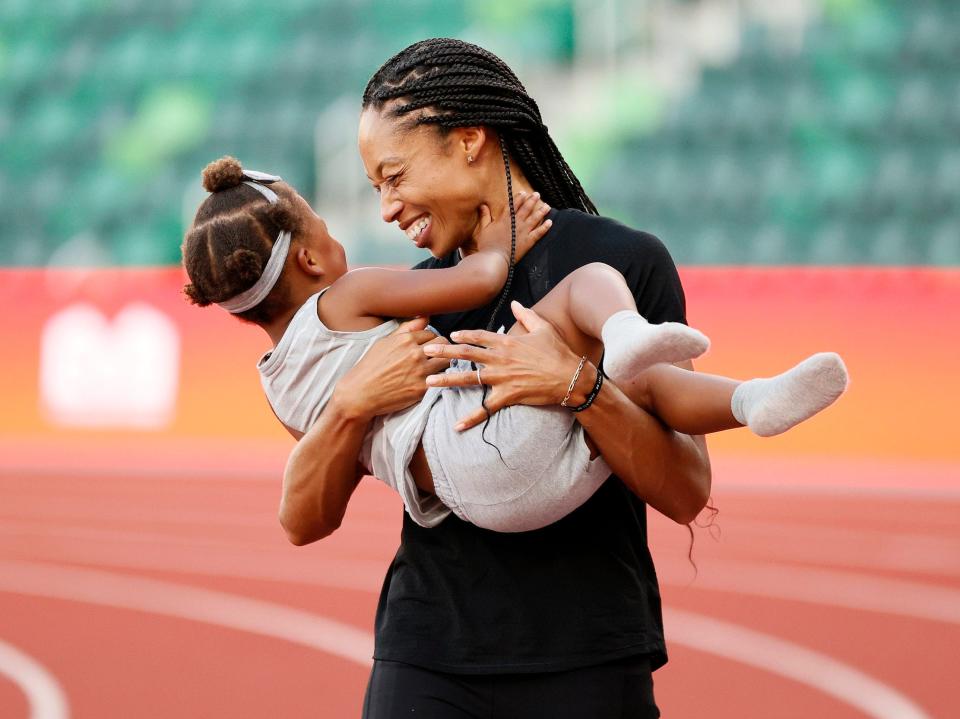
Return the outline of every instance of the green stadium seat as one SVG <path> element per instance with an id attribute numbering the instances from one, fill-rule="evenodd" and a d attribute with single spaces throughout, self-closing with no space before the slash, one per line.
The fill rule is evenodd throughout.
<path id="1" fill-rule="evenodd" d="M 16 224 L 0 240 L 0 261 L 37 262 L 83 233 L 100 238 L 118 262 L 177 262 L 184 188 L 195 184 L 200 167 L 223 153 L 237 154 L 248 165 L 279 170 L 309 196 L 314 190 L 313 132 L 318 115 L 345 91 L 354 97 L 384 57 L 423 35 L 483 32 L 490 13 L 478 20 L 475 6 L 444 1 L 296 0 L 269 5 L 255 0 L 113 0 L 109 2 L 4 0 L 0 39 L 0 207 L 20 209 L 8 196 L 13 176 L 30 211 L 45 214 L 41 227 Z M 586 186 L 602 210 L 662 236 L 680 262 L 957 263 L 960 218 L 960 5 L 950 0 L 903 0 L 892 3 L 852 3 L 812 23 L 799 50 L 785 51 L 768 28 L 750 22 L 743 27 L 740 55 L 728 66 L 707 68 L 691 93 L 664 110 L 660 127 L 622 128 L 605 138 L 597 153 L 605 159 Z M 116 143 L 139 119 L 149 98 L 177 91 L 210 108 L 209 122 L 146 169 L 127 165 L 116 155 Z M 575 51 L 573 0 L 542 4 L 497 4 L 496 12 L 537 19 L 495 28 L 497 38 L 530 63 L 567 64 Z M 24 232 L 38 237 L 22 250 Z M 586 141 L 581 153 L 591 157 L 595 148 Z"/>
<path id="2" fill-rule="evenodd" d="M 945 221 L 934 227 L 930 235 L 930 241 L 924 261 L 929 264 L 935 265 L 956 266 L 960 265 L 960 211 L 955 211 L 954 217 Z"/>

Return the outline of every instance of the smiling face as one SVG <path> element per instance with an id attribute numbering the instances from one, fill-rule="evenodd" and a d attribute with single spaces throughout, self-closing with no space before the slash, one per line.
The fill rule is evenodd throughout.
<path id="1" fill-rule="evenodd" d="M 381 215 L 384 222 L 397 224 L 411 242 L 430 251 L 434 257 L 442 257 L 470 241 L 478 219 L 478 208 L 483 199 L 486 177 L 479 167 L 475 168 L 467 161 L 477 128 L 458 128 L 443 136 L 435 127 L 423 125 L 410 128 L 402 121 L 392 117 L 388 112 L 368 107 L 361 115 L 359 131 L 359 148 L 368 178 L 380 196 Z"/>

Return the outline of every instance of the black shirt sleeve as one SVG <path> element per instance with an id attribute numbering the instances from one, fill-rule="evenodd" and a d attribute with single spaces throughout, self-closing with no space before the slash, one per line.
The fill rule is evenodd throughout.
<path id="1" fill-rule="evenodd" d="M 656 324 L 669 321 L 686 323 L 686 310 L 685 297 L 678 271 L 669 252 L 663 243 L 656 236 L 646 233 L 638 233 L 638 254 L 626 274 L 638 306 L 639 313 L 652 323 Z"/>
<path id="2" fill-rule="evenodd" d="M 651 324 L 669 321 L 686 322 L 685 297 L 676 266 L 666 246 L 655 235 L 628 227 L 612 219 L 590 215 L 573 210 L 566 210 L 558 214 L 555 224 L 560 220 L 562 232 L 544 247 L 546 251 L 557 256 L 554 261 L 559 270 L 558 276 L 552 278 L 553 285 L 568 273 L 589 262 L 602 262 L 611 266 L 623 275 L 634 296 L 639 311 Z"/>

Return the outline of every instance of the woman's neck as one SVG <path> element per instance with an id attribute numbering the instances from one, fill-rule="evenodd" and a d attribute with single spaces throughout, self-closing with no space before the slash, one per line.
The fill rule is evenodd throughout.
<path id="1" fill-rule="evenodd" d="M 496 221 L 505 213 L 509 213 L 509 203 L 507 193 L 506 178 L 504 174 L 500 180 L 499 187 L 488 196 L 481 199 L 481 204 L 485 204 L 489 208 L 492 220 Z M 515 197 L 520 192 L 530 193 L 534 191 L 530 183 L 521 172 L 517 169 L 515 164 L 511 163 L 512 177 L 512 190 Z M 462 257 L 476 252 L 476 245 L 471 237 L 459 249 Z M 518 254 L 515 261 L 519 261 L 523 255 Z M 501 172 L 503 167 L 501 163 Z"/>
<path id="2" fill-rule="evenodd" d="M 485 201 L 490 210 L 492 219 L 495 221 L 504 213 L 509 212 L 509 208 L 505 178 L 502 186 L 494 196 Z M 512 188 L 514 196 L 521 192 L 533 193 L 533 188 L 523 175 L 514 170 L 514 175 L 512 179 Z"/>

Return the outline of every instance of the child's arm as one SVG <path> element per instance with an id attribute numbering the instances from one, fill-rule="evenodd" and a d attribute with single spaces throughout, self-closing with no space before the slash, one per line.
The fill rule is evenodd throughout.
<path id="1" fill-rule="evenodd" d="M 352 271 L 337 281 L 331 289 L 338 305 L 348 304 L 357 316 L 388 317 L 411 317 L 459 311 L 481 307 L 494 299 L 506 282 L 510 256 L 510 214 L 506 212 L 495 222 L 491 222 L 488 209 L 482 206 L 480 227 L 476 237 L 478 250 L 462 259 L 456 266 L 450 268 L 423 270 L 394 270 L 383 268 L 365 268 Z M 516 209 L 517 233 L 517 256 L 521 254 L 544 235 L 550 227 L 550 221 L 543 221 L 550 208 L 535 194 L 520 197 Z"/>

